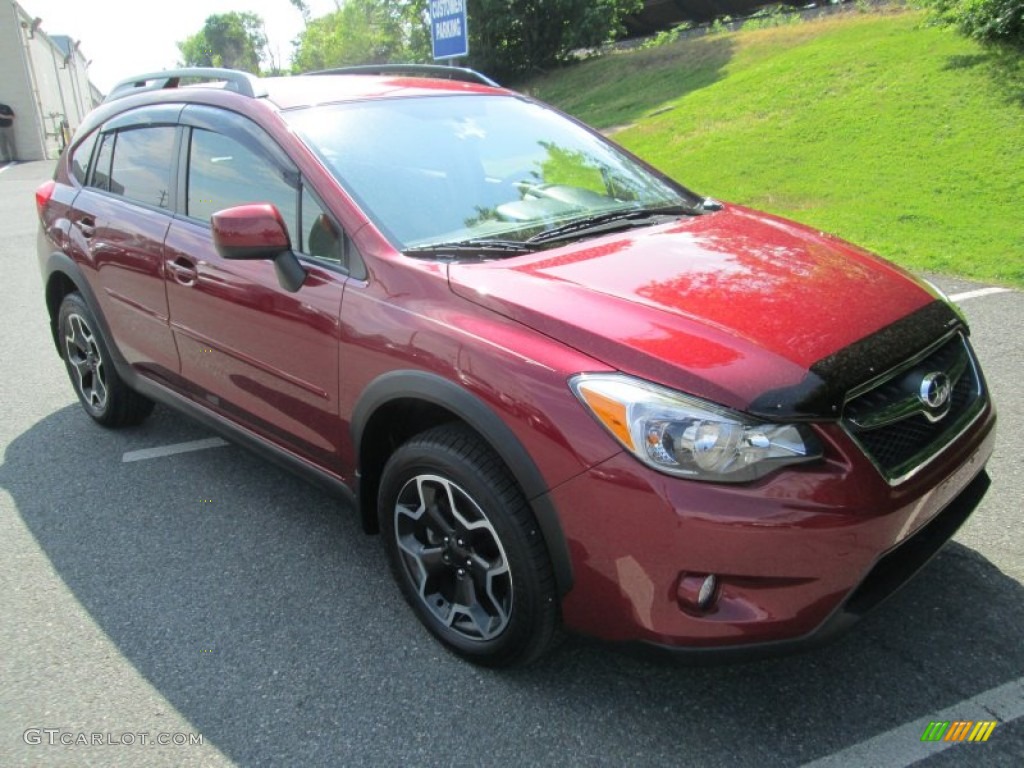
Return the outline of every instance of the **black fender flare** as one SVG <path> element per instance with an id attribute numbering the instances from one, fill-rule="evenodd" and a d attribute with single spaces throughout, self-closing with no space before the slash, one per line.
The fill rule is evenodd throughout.
<path id="1" fill-rule="evenodd" d="M 351 430 L 354 449 L 360 453 L 366 427 L 378 409 L 395 400 L 421 400 L 449 411 L 482 436 L 510 470 L 522 489 L 533 512 L 550 555 L 559 594 L 564 595 L 572 588 L 573 578 L 569 550 L 556 510 L 548 492 L 549 488 L 535 462 L 520 441 L 498 414 L 474 394 L 448 379 L 434 373 L 412 370 L 399 370 L 380 375 L 363 390 L 353 411 Z"/>
<path id="2" fill-rule="evenodd" d="M 117 345 L 91 285 L 83 273 L 81 268 L 72 258 L 61 252 L 52 252 L 46 261 L 44 271 L 44 295 L 48 303 L 50 281 L 57 272 L 63 275 L 75 286 L 76 290 L 83 298 L 95 318 L 112 359 L 115 368 L 122 377 L 130 376 L 128 364 Z M 51 335 L 59 355 L 63 356 L 57 334 L 57 314 L 50 316 Z"/>

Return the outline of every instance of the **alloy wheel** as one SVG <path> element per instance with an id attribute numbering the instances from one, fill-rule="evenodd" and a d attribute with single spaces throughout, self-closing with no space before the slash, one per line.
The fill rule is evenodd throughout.
<path id="1" fill-rule="evenodd" d="M 84 318 L 80 314 L 72 313 L 67 316 L 65 330 L 65 345 L 66 359 L 77 377 L 75 384 L 82 397 L 89 407 L 96 411 L 102 411 L 106 406 L 108 394 L 104 361 L 94 333 Z"/>
<path id="2" fill-rule="evenodd" d="M 485 641 L 494 639 L 504 631 L 510 620 L 513 598 L 512 577 L 507 557 L 497 532 L 482 509 L 463 488 L 441 476 L 420 474 L 407 481 L 398 495 L 394 511 L 395 533 L 403 567 L 421 601 L 443 626 L 469 640 Z"/>

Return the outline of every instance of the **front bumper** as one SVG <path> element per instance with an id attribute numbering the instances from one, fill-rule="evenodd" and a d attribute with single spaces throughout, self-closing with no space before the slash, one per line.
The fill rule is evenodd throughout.
<path id="1" fill-rule="evenodd" d="M 628 455 L 619 455 L 552 491 L 572 554 L 575 585 L 562 604 L 566 627 L 604 640 L 636 642 L 685 656 L 731 658 L 775 654 L 823 643 L 845 629 L 898 588 L 940 550 L 977 506 L 990 484 L 984 468 L 994 446 L 995 412 L 989 405 L 968 433 L 916 478 L 892 488 L 837 426 L 823 429 L 829 444 L 826 462 L 815 467 L 798 467 L 745 487 L 679 481 L 648 470 Z M 680 582 L 687 575 L 717 575 L 716 600 L 703 612 L 682 598 Z"/>
<path id="2" fill-rule="evenodd" d="M 912 577 L 919 570 L 944 546 L 971 514 L 984 496 L 990 484 L 989 475 L 983 469 L 952 503 L 909 539 L 881 558 L 844 602 L 840 604 L 824 622 L 808 634 L 796 638 L 741 645 L 710 647 L 691 647 L 644 642 L 645 650 L 695 662 L 710 661 L 716 662 L 749 660 L 807 650 L 827 644 L 840 635 Z"/>

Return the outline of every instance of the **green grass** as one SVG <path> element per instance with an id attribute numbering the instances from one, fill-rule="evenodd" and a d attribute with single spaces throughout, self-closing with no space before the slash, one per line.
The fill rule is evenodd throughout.
<path id="1" fill-rule="evenodd" d="M 793 26 L 703 37 L 650 50 L 607 55 L 531 82 L 529 91 L 596 126 L 614 130 L 615 140 L 698 192 L 777 213 L 838 234 L 913 270 L 941 272 L 1024 287 L 1024 66 L 1019 56 L 997 55 L 952 32 L 927 26 L 918 12 L 847 15 Z"/>

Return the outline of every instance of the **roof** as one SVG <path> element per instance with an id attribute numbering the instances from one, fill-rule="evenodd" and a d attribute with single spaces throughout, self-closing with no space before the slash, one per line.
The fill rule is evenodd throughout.
<path id="1" fill-rule="evenodd" d="M 366 99 L 452 94 L 494 93 L 498 89 L 484 85 L 448 80 L 436 80 L 419 77 L 397 76 L 319 74 L 314 76 L 295 76 L 263 79 L 269 99 L 281 109 L 291 109 L 316 105 Z"/>
<path id="2" fill-rule="evenodd" d="M 381 65 L 342 68 L 289 77 L 261 78 L 243 71 L 206 67 L 182 68 L 138 75 L 123 80 L 114 86 L 107 98 L 107 102 L 149 91 L 172 91 L 182 88 L 213 88 L 230 90 L 249 98 L 266 98 L 281 109 L 288 109 L 365 99 L 436 94 L 494 93 L 500 87 L 484 75 L 467 69 L 442 67 L 435 65 Z"/>

